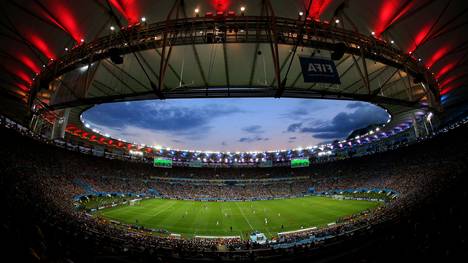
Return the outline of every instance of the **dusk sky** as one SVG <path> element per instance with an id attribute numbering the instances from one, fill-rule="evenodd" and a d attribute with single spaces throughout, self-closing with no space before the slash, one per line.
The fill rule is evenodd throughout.
<path id="1" fill-rule="evenodd" d="M 115 138 L 151 146 L 160 146 L 183 150 L 224 151 L 257 151 L 278 150 L 316 145 L 320 143 L 345 138 L 355 129 L 366 127 L 370 124 L 386 122 L 389 116 L 383 109 L 372 104 L 361 102 L 330 100 L 255 98 L 244 98 L 242 99 L 193 99 L 140 101 L 116 103 L 98 105 L 83 113 L 83 120 L 93 128 L 98 130 Z"/>

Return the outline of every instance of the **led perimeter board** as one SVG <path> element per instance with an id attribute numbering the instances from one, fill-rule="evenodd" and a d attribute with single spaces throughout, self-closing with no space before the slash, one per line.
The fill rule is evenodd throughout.
<path id="1" fill-rule="evenodd" d="M 310 167 L 309 166 L 310 162 L 308 158 L 302 158 L 298 159 L 291 159 L 291 168 Z"/>
<path id="2" fill-rule="evenodd" d="M 155 157 L 153 161 L 153 165 L 154 167 L 167 168 L 172 168 L 172 160 L 170 159 L 165 158 L 161 158 Z"/>

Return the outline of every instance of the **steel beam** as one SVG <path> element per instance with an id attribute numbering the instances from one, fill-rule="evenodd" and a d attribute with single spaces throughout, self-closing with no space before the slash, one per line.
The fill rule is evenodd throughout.
<path id="1" fill-rule="evenodd" d="M 275 79 L 277 86 L 278 92 L 282 89 L 280 66 L 279 57 L 278 44 L 277 40 L 278 37 L 276 29 L 276 16 L 274 12 L 274 10 L 271 4 L 270 0 L 264 0 L 266 15 L 270 20 L 269 26 L 267 30 L 267 35 L 270 41 L 270 49 L 271 49 L 274 68 L 275 75 Z"/>
<path id="2" fill-rule="evenodd" d="M 35 80 L 32 94 L 43 88 L 47 88 L 48 83 L 54 79 L 85 64 L 91 63 L 105 59 L 109 57 L 109 48 L 117 47 L 122 55 L 145 50 L 161 48 L 168 45 L 168 36 L 177 29 L 177 38 L 171 38 L 170 46 L 181 45 L 190 45 L 207 44 L 207 40 L 202 36 L 198 36 L 193 32 L 205 31 L 220 22 L 219 18 L 195 17 L 194 18 L 174 19 L 170 20 L 170 27 L 164 22 L 149 24 L 142 27 L 134 27 L 130 29 L 124 29 L 127 41 L 122 41 L 122 37 L 106 36 L 77 47 L 48 65 Z M 371 59 L 397 69 L 408 69 L 408 74 L 414 76 L 426 70 L 419 63 L 401 51 L 397 50 L 391 45 L 359 33 L 339 28 L 326 26 L 319 22 L 312 21 L 305 26 L 313 29 L 314 33 L 320 36 L 320 40 L 312 39 L 306 42 L 301 42 L 300 46 L 331 51 L 331 42 L 340 41 L 348 43 L 350 47 L 345 51 L 350 55 L 360 56 L 364 55 L 367 59 Z M 300 39 L 300 35 L 290 35 L 290 28 L 297 28 L 297 19 L 275 17 L 274 25 L 276 33 L 272 36 L 268 29 L 272 27 L 272 19 L 264 16 L 244 16 L 240 17 L 223 17 L 222 23 L 227 27 L 245 28 L 246 33 L 241 35 L 226 35 L 226 43 L 270 43 L 279 35 L 285 36 L 284 45 L 296 46 Z M 161 69 L 164 73 L 164 68 L 169 66 L 166 52 Z M 155 40 L 155 37 L 167 35 L 166 40 Z M 159 89 L 155 84 L 151 87 Z M 163 83 L 160 77 L 158 83 Z M 252 81 L 253 74 L 249 77 Z M 209 86 L 203 84 L 206 89 Z"/>
<path id="3" fill-rule="evenodd" d="M 228 87 L 224 86 L 216 87 L 212 87 L 207 90 L 204 86 L 192 87 L 189 89 L 168 91 L 164 92 L 164 96 L 168 99 L 197 98 L 219 98 L 234 97 L 238 98 L 255 97 L 273 97 L 276 92 L 275 88 L 260 86 L 234 86 Z M 413 102 L 385 97 L 365 94 L 347 93 L 333 91 L 313 90 L 296 89 L 288 87 L 284 92 L 284 97 L 303 98 L 314 98 L 369 101 L 373 103 L 395 105 L 413 108 L 417 108 L 418 104 Z M 92 105 L 112 102 L 157 99 L 158 97 L 151 91 L 146 91 L 142 92 L 135 92 L 102 97 L 96 97 L 81 99 L 69 102 L 47 106 L 49 110 L 55 110 L 73 107 Z"/>
<path id="4" fill-rule="evenodd" d="M 162 90 L 161 87 L 163 86 L 166 72 L 169 62 L 170 56 L 172 52 L 172 45 L 173 44 L 169 43 L 169 49 L 167 53 L 167 58 L 166 55 L 166 49 L 168 42 L 168 37 L 169 33 L 174 34 L 173 28 L 171 24 L 171 18 L 175 10 L 176 16 L 176 20 L 178 19 L 179 7 L 181 2 L 180 0 L 176 0 L 169 13 L 167 16 L 165 23 L 165 29 L 163 35 L 163 41 L 161 55 L 160 67 L 158 83 L 157 90 L 154 91 L 159 94 L 160 94 Z M 153 89 L 155 88 L 153 85 Z"/>

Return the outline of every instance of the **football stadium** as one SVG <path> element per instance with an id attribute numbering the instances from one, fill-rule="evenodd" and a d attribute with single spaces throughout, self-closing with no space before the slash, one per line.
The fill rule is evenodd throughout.
<path id="1" fill-rule="evenodd" d="M 468 92 L 468 2 L 459 0 L 104 0 L 13 0 L 0 2 L 0 154 L 1 219 L 2 257 L 8 262 L 378 262 L 425 261 L 458 262 L 467 256 L 468 146 Z"/>

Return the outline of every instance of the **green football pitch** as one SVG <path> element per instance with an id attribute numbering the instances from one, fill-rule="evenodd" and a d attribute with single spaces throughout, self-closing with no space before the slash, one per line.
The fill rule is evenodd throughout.
<path id="1" fill-rule="evenodd" d="M 132 206 L 126 205 L 100 210 L 95 214 L 127 224 L 132 224 L 154 229 L 164 229 L 172 233 L 176 233 L 186 237 L 191 237 L 195 235 L 212 236 L 241 236 L 245 238 L 254 231 L 259 231 L 270 237 L 276 236 L 280 232 L 312 227 L 319 227 L 334 222 L 339 218 L 358 213 L 362 211 L 374 208 L 382 203 L 377 202 L 356 200 L 341 200 L 324 197 L 313 196 L 309 197 L 275 200 L 235 202 L 210 202 L 156 199 L 142 200 L 139 204 Z"/>

